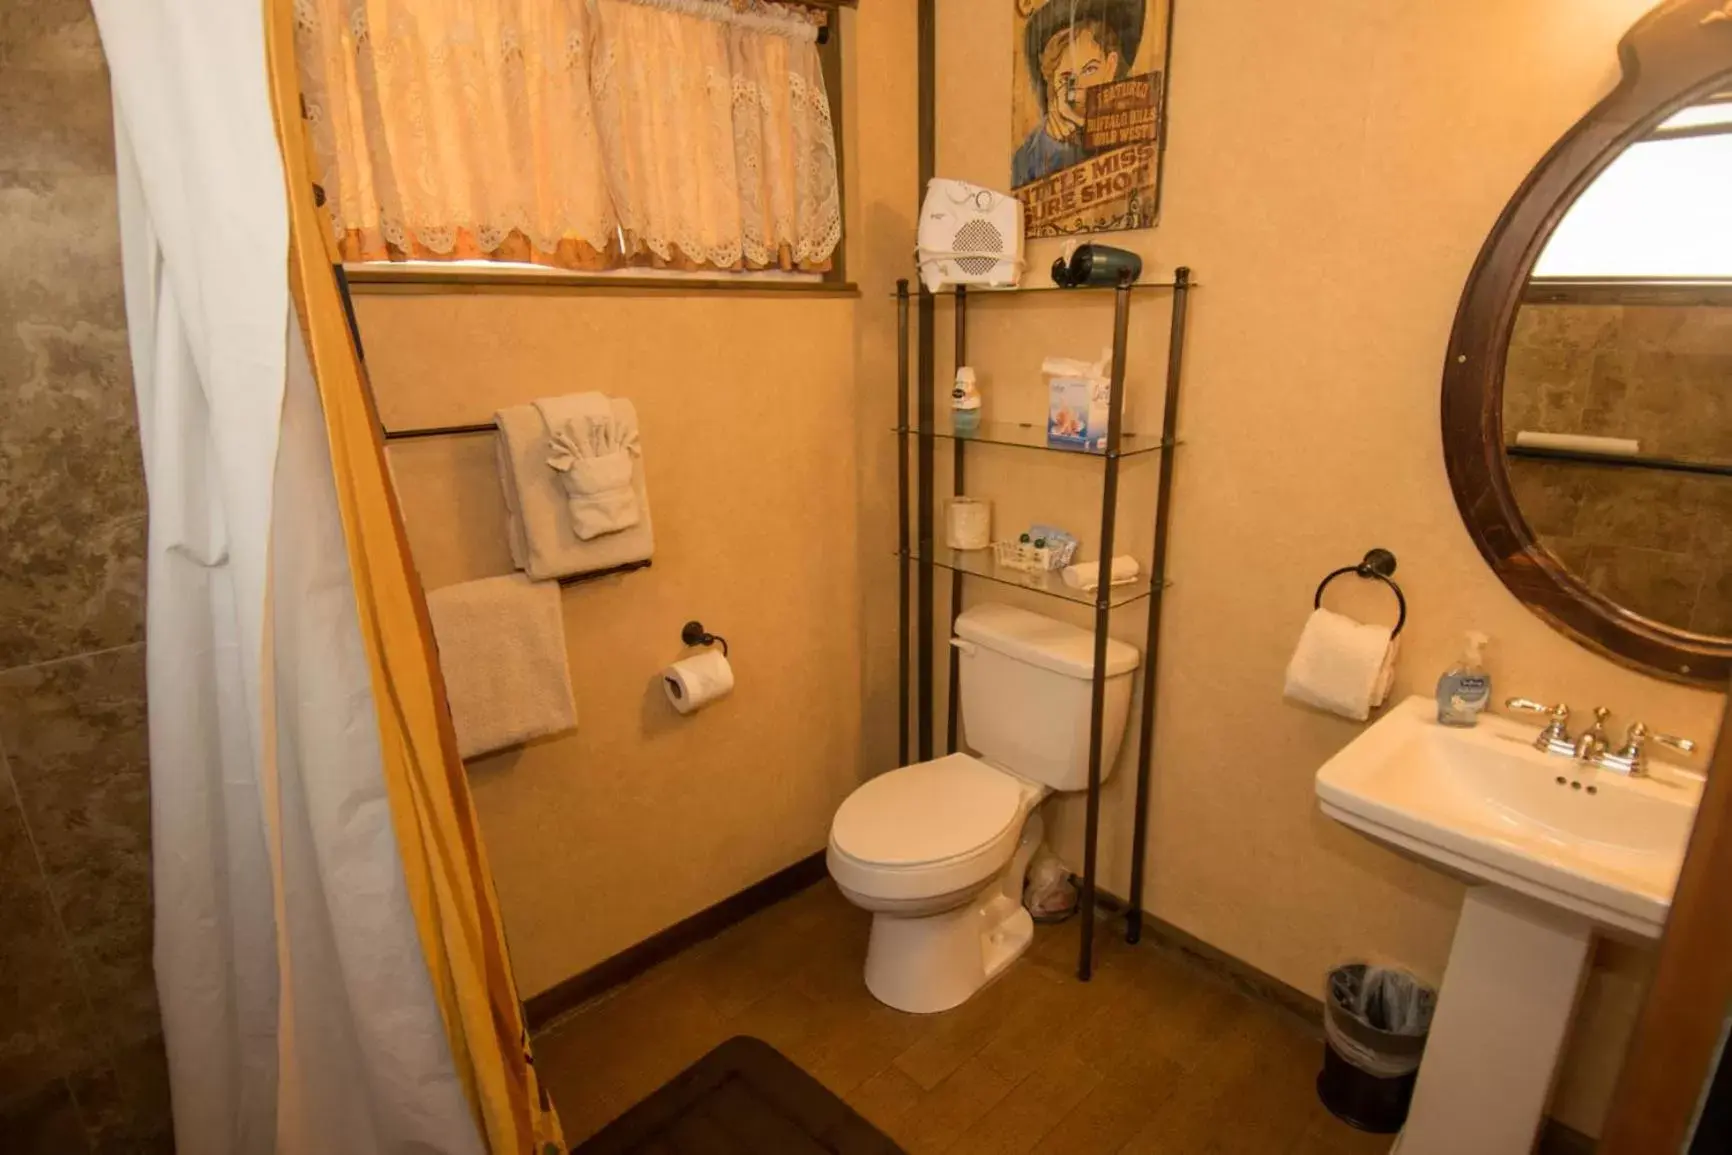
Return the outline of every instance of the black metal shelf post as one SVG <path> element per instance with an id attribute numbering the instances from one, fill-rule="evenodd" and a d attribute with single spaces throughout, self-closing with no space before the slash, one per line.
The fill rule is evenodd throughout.
<path id="1" fill-rule="evenodd" d="M 957 652 L 953 647 L 948 649 L 946 753 L 957 753 L 959 738 L 959 664 Z M 967 364 L 966 308 L 967 304 L 966 288 L 957 286 L 954 309 L 954 363 L 958 371 Z M 965 461 L 963 440 L 953 440 L 952 473 L 952 498 L 964 496 Z M 953 636 L 956 620 L 961 611 L 962 591 L 961 575 L 952 573 L 950 585 L 949 636 Z"/>
<path id="2" fill-rule="evenodd" d="M 1116 291 L 1106 453 L 1105 457 L 1099 543 L 1099 580 L 1094 610 L 1089 759 L 1085 828 L 1084 871 L 1079 911 L 1082 928 L 1078 968 L 1079 977 L 1085 981 L 1093 974 L 1093 928 L 1096 900 L 1096 872 L 1103 756 L 1107 649 L 1111 607 L 1111 562 L 1115 547 L 1120 458 L 1131 283 L 1127 277 Z"/>
<path id="3" fill-rule="evenodd" d="M 929 559 L 933 556 L 932 509 L 934 485 L 934 422 L 935 300 L 922 279 L 918 300 L 919 321 L 917 382 L 918 442 L 918 541 L 920 558 Z M 936 121 L 935 69 L 936 65 L 936 0 L 917 0 L 917 66 L 920 78 L 917 100 L 918 204 L 935 174 Z M 932 644 L 934 573 L 930 560 L 922 560 L 918 570 L 918 648 L 917 750 L 921 761 L 932 759 Z"/>
<path id="4" fill-rule="evenodd" d="M 899 684 L 904 690 L 899 696 L 898 765 L 908 765 L 910 720 L 908 687 L 910 674 L 910 581 L 909 473 L 908 446 L 905 439 L 897 438 L 897 478 L 899 573 L 898 600 Z M 905 278 L 897 281 L 898 356 L 898 428 L 907 428 L 909 417 L 909 281 Z"/>
<path id="5" fill-rule="evenodd" d="M 1127 912 L 1126 942 L 1139 943 L 1142 931 L 1147 831 L 1148 791 L 1155 735 L 1156 688 L 1173 473 L 1173 455 L 1169 452 L 1160 456 L 1151 569 L 1151 586 L 1146 635 L 1135 795 L 1136 818 L 1133 829 L 1129 908 Z M 1191 271 L 1183 266 L 1175 271 L 1161 437 L 1170 441 L 1175 436 Z"/>

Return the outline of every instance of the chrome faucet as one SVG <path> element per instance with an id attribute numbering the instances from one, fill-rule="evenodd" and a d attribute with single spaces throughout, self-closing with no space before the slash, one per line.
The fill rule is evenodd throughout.
<path id="1" fill-rule="evenodd" d="M 1696 751 L 1696 743 L 1690 739 L 1651 731 L 1644 723 L 1636 722 L 1629 725 L 1624 746 L 1615 751 L 1604 751 L 1596 760 L 1596 764 L 1606 769 L 1632 777 L 1648 777 L 1647 742 L 1656 742 L 1688 755 Z"/>
<path id="2" fill-rule="evenodd" d="M 1589 763 L 1598 763 L 1609 748 L 1609 742 L 1604 727 L 1605 722 L 1612 712 L 1607 707 L 1595 707 L 1594 712 L 1594 724 L 1575 739 L 1573 751 L 1577 760 Z"/>
<path id="3" fill-rule="evenodd" d="M 1632 723 L 1628 728 L 1624 744 L 1614 751 L 1605 731 L 1605 723 L 1612 711 L 1604 707 L 1595 707 L 1593 724 L 1580 735 L 1572 737 L 1569 730 L 1570 708 L 1567 704 L 1548 705 L 1529 699 L 1517 697 L 1508 699 L 1505 704 L 1507 708 L 1548 715 L 1548 722 L 1532 743 L 1535 748 L 1545 753 L 1567 758 L 1631 777 L 1646 777 L 1648 773 L 1648 743 L 1656 742 L 1688 755 L 1696 750 L 1696 743 L 1690 739 L 1654 732 L 1641 722 Z"/>
<path id="4" fill-rule="evenodd" d="M 1534 747 L 1542 752 L 1575 759 L 1578 755 L 1576 741 L 1571 737 L 1568 727 L 1571 711 L 1567 703 L 1549 706 L 1530 699 L 1516 697 L 1505 700 L 1506 708 L 1548 715 L 1549 721 L 1533 741 Z"/>

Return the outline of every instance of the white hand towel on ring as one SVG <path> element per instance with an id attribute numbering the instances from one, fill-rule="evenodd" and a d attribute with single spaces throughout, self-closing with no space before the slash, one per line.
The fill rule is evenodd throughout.
<path id="1" fill-rule="evenodd" d="M 1285 695 L 1293 700 L 1358 721 L 1368 720 L 1371 711 L 1381 706 L 1389 695 L 1399 652 L 1399 638 L 1392 636 L 1392 627 L 1366 624 L 1326 609 L 1315 609 L 1307 620 L 1286 672 Z"/>

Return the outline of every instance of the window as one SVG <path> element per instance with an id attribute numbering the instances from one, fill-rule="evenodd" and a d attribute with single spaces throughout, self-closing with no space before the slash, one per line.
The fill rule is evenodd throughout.
<path id="1" fill-rule="evenodd" d="M 1533 275 L 1543 278 L 1639 278 L 1643 279 L 1732 278 L 1732 100 L 1700 104 L 1676 114 L 1616 158 L 1570 207 L 1540 256 Z"/>
<path id="2" fill-rule="evenodd" d="M 803 6 L 752 0 L 499 0 L 490 4 L 437 4 L 419 0 L 304 0 L 298 7 L 297 43 L 305 112 L 320 171 L 315 174 L 339 255 L 346 261 L 481 261 L 591 271 L 639 268 L 713 273 L 764 270 L 816 274 L 831 269 L 842 231 L 835 127 L 817 38 L 827 14 Z"/>

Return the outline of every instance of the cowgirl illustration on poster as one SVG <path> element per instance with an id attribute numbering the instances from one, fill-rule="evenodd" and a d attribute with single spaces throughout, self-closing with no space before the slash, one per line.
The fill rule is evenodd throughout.
<path id="1" fill-rule="evenodd" d="M 1157 218 L 1163 102 L 1172 0 L 1012 0 L 1016 7 L 1012 106 L 1013 134 L 1012 187 L 1023 204 L 1027 236 L 1052 236 L 1151 227 Z"/>

